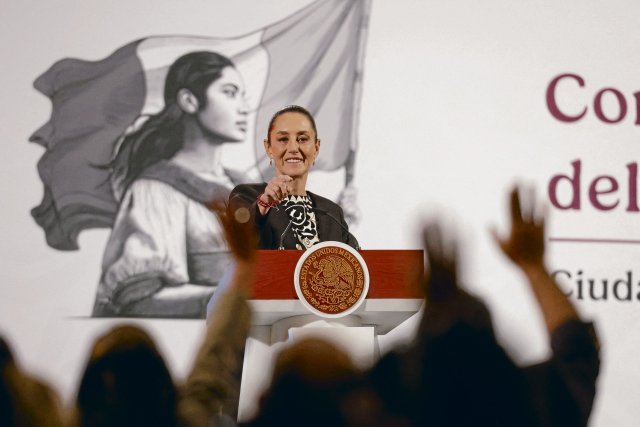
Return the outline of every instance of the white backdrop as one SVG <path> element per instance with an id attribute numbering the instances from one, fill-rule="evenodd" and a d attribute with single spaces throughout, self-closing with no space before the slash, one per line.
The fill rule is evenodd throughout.
<path id="1" fill-rule="evenodd" d="M 572 174 L 571 161 L 582 161 L 580 210 L 550 209 L 549 237 L 639 239 L 638 212 L 628 211 L 630 185 L 626 165 L 637 160 L 639 129 L 635 122 L 638 108 L 633 93 L 640 90 L 638 45 L 640 41 L 640 3 L 633 1 L 588 2 L 522 1 L 373 1 L 367 47 L 356 177 L 363 220 L 354 230 L 364 248 L 418 248 L 417 230 L 421 215 L 448 214 L 459 231 L 464 253 L 463 276 L 469 287 L 490 302 L 500 336 L 515 359 L 522 363 L 536 362 L 549 353 L 542 321 L 521 277 L 499 254 L 487 231 L 492 224 L 506 228 L 506 190 L 515 179 L 537 185 L 539 199 L 548 201 L 547 186 L 553 175 Z M 92 338 L 116 321 L 89 319 L 100 271 L 100 261 L 109 230 L 92 230 L 81 233 L 79 252 L 62 252 L 49 248 L 28 211 L 42 199 L 42 186 L 35 167 L 44 149 L 27 141 L 29 135 L 50 117 L 50 101 L 30 87 L 34 79 L 63 56 L 98 60 L 131 40 L 152 35 L 182 34 L 227 37 L 244 34 L 289 15 L 310 1 L 286 0 L 217 2 L 200 0 L 116 2 L 1 0 L 0 53 L 3 59 L 2 112 L 2 237 L 0 245 L 4 283 L 0 287 L 0 332 L 8 337 L 25 366 L 57 386 L 65 398 L 72 399 Z M 633 425 L 640 416 L 637 401 L 640 369 L 633 354 L 640 349 L 640 339 L 633 331 L 640 322 L 640 268 L 636 268 L 640 245 L 635 243 L 549 242 L 549 267 L 568 271 L 572 278 L 563 282 L 583 314 L 595 320 L 603 343 L 603 365 L 592 426 Z M 203 328 L 201 321 L 140 320 L 158 338 L 176 376 L 184 375 Z M 616 88 L 629 104 L 626 117 L 617 124 L 604 123 L 594 112 L 593 100 L 602 88 Z M 545 100 L 548 83 L 563 72 L 582 76 L 585 86 L 567 78 L 557 86 L 556 99 L 561 110 L 573 116 L 587 106 L 585 117 L 573 123 L 564 123 L 551 116 Z M 589 185 L 599 175 L 610 175 L 620 183 L 618 193 L 597 196 L 603 204 L 620 203 L 609 211 L 598 210 L 589 202 Z M 620 301 L 614 297 L 612 283 L 627 277 L 631 273 L 632 301 Z M 609 119 L 618 116 L 619 106 L 611 90 L 602 95 L 602 110 Z M 315 191 L 332 196 L 338 188 L 323 187 L 317 174 L 308 186 Z M 605 279 L 609 287 L 606 301 L 589 297 L 589 279 L 595 280 L 595 297 L 600 297 Z M 559 183 L 561 203 L 570 201 L 568 180 Z M 578 278 L 582 277 L 583 299 L 577 299 Z M 339 183 L 342 175 L 333 173 L 329 182 Z M 607 183 L 601 179 L 596 191 L 604 191 Z"/>

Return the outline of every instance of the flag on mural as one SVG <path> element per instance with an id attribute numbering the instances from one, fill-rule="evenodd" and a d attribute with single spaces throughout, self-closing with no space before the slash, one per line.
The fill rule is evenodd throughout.
<path id="1" fill-rule="evenodd" d="M 316 169 L 329 170 L 345 167 L 348 182 L 353 175 L 353 161 L 357 146 L 357 131 L 365 37 L 370 0 L 319 0 L 278 22 L 246 35 L 232 38 L 216 38 L 189 36 L 162 36 L 145 38 L 125 45 L 103 60 L 89 61 L 67 58 L 57 62 L 34 82 L 34 87 L 52 100 L 51 119 L 31 136 L 30 141 L 41 144 L 46 150 L 37 166 L 44 188 L 43 201 L 31 211 L 34 219 L 44 229 L 49 246 L 64 250 L 78 249 L 77 235 L 88 227 L 111 227 L 118 205 L 109 181 L 108 165 L 115 155 L 118 143 L 140 118 L 162 110 L 164 81 L 169 66 L 179 57 L 191 51 L 211 50 L 231 58 L 244 79 L 251 112 L 255 158 L 251 162 L 264 178 L 269 177 L 262 142 L 270 116 L 279 108 L 294 103 L 308 107 L 322 131 L 323 154 L 316 163 Z"/>

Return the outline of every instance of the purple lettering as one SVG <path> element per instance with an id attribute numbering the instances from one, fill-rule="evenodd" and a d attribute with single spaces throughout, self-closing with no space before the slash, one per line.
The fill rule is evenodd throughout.
<path id="1" fill-rule="evenodd" d="M 558 107 L 555 96 L 556 91 L 556 87 L 560 80 L 567 78 L 571 78 L 577 81 L 580 87 L 584 87 L 585 83 L 583 78 L 575 74 L 566 73 L 568 74 L 562 74 L 554 78 L 549 85 L 546 92 L 546 102 L 549 110 L 553 117 L 562 122 L 574 122 L 580 120 L 587 113 L 587 107 L 584 108 L 580 114 L 572 116 L 564 113 Z"/>
<path id="2" fill-rule="evenodd" d="M 615 208 L 619 203 L 618 199 L 612 204 L 606 205 L 599 200 L 598 196 L 613 193 L 617 191 L 619 186 L 617 182 L 614 177 L 607 175 L 603 175 L 595 178 L 592 182 L 589 188 L 589 198 L 592 204 L 596 209 L 603 210 L 610 210 Z M 598 189 L 598 182 L 609 182 L 609 185 L 607 187 Z"/>
<path id="3" fill-rule="evenodd" d="M 564 175 L 560 174 L 553 176 L 548 185 L 548 196 L 553 206 L 559 209 L 565 210 L 569 209 L 580 210 L 580 186 L 581 164 L 581 160 L 576 160 L 571 163 L 573 170 L 573 176 Z M 565 180 L 570 183 L 572 191 L 571 203 L 564 205 L 559 202 L 557 195 L 557 187 L 560 180 Z"/>
<path id="4" fill-rule="evenodd" d="M 606 123 L 613 124 L 618 123 L 623 120 L 626 115 L 627 111 L 627 104 L 625 98 L 621 92 L 614 88 L 604 88 L 597 93 L 594 102 L 594 111 L 597 117 L 602 121 Z M 608 92 L 613 93 L 616 98 L 618 102 L 619 108 L 619 113 L 617 117 L 612 119 L 608 118 L 604 113 L 602 107 L 602 99 L 603 95 Z"/>
<path id="5" fill-rule="evenodd" d="M 635 98 L 636 102 L 636 118 L 635 123 L 636 125 L 640 124 L 640 91 L 638 92 L 636 92 L 633 94 Z"/>
<path id="6" fill-rule="evenodd" d="M 633 162 L 626 165 L 629 172 L 628 187 L 629 202 L 626 210 L 629 212 L 639 212 L 640 210 L 638 206 L 637 199 L 637 185 L 638 167 L 637 163 Z"/>

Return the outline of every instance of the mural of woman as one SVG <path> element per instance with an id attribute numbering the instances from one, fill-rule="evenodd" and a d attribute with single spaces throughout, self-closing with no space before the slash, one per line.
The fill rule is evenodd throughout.
<path id="1" fill-rule="evenodd" d="M 244 82 L 230 59 L 213 52 L 199 51 L 180 56 L 169 68 L 164 87 L 164 108 L 157 114 L 151 116 L 135 131 L 124 138 L 111 165 L 111 183 L 114 193 L 120 202 L 114 225 L 103 257 L 101 277 L 93 311 L 95 317 L 123 316 L 144 317 L 201 317 L 218 280 L 228 264 L 228 257 L 218 222 L 204 204 L 216 198 L 226 198 L 231 188 L 242 181 L 241 177 L 223 168 L 221 161 L 221 148 L 224 143 L 244 141 L 246 135 L 248 108 L 244 94 Z"/>

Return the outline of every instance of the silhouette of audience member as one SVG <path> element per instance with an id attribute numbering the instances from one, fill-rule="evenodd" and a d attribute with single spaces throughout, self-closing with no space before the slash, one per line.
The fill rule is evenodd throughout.
<path id="1" fill-rule="evenodd" d="M 151 337 L 144 331 L 135 326 L 124 325 L 113 328 L 95 342 L 79 388 L 77 400 L 82 425 L 91 426 L 141 425 L 176 426 L 176 391 L 167 368 Z"/>
<path id="2" fill-rule="evenodd" d="M 340 408 L 343 399 L 358 371 L 348 355 L 333 344 L 317 338 L 307 338 L 292 344 L 281 351 L 276 359 L 270 390 L 263 397 L 260 403 L 260 415 L 248 424 L 253 427 L 278 425 L 283 426 L 343 426 L 347 425 Z"/>
<path id="3" fill-rule="evenodd" d="M 214 311 L 209 323 L 204 341 L 197 355 L 192 369 L 185 383 L 179 388 L 175 387 L 163 359 L 150 336 L 138 327 L 128 325 L 115 327 L 95 342 L 77 395 L 77 412 L 75 425 L 95 427 L 110 426 L 208 426 L 228 423 L 221 411 L 227 399 L 234 394 L 234 374 L 239 368 L 238 355 L 242 352 L 249 327 L 250 313 L 246 298 L 252 284 L 256 257 L 257 237 L 251 224 L 239 222 L 227 216 L 224 207 L 217 202 L 209 206 L 216 212 L 235 263 L 231 278 L 225 286 L 217 291 Z"/>
<path id="4" fill-rule="evenodd" d="M 0 426 L 13 427 L 57 427 L 63 425 L 63 417 L 59 398 L 52 389 L 43 383 L 22 371 L 15 360 L 7 342 L 0 336 Z"/>
<path id="5" fill-rule="evenodd" d="M 599 353 L 599 343 L 592 323 L 583 322 L 568 298 L 558 287 L 546 269 L 544 259 L 544 214 L 535 211 L 535 201 L 533 197 L 528 198 L 526 202 L 520 198 L 517 187 L 511 193 L 511 233 L 505 238 L 500 238 L 497 233 L 493 232 L 496 241 L 504 253 L 524 274 L 542 312 L 550 340 L 552 355 L 548 361 L 524 369 L 529 393 L 538 425 L 569 426 L 582 426 L 587 425 L 595 397 L 600 364 Z M 528 191 L 533 196 L 533 190 Z"/>

